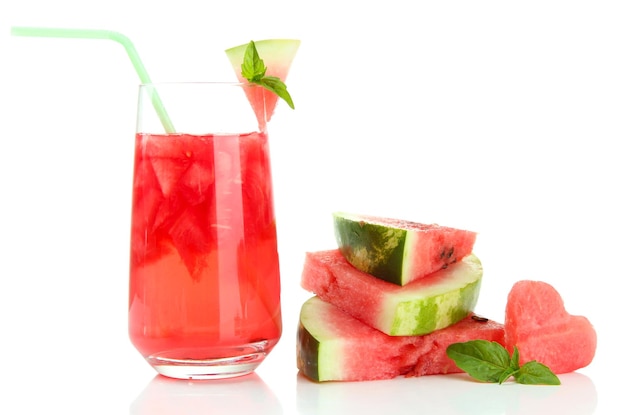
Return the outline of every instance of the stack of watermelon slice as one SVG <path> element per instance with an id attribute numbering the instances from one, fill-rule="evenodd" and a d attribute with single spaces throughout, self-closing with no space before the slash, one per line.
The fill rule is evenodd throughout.
<path id="1" fill-rule="evenodd" d="M 333 214 L 338 249 L 306 253 L 301 286 L 316 295 L 302 306 L 298 331 L 297 364 L 302 374 L 316 381 L 355 381 L 393 378 L 401 375 L 414 376 L 461 372 L 445 352 L 449 344 L 476 339 L 496 341 L 504 345 L 504 325 L 474 315 L 483 273 L 480 261 L 472 252 L 476 237 L 474 232 L 431 224 L 427 225 L 405 221 L 338 212 Z"/>

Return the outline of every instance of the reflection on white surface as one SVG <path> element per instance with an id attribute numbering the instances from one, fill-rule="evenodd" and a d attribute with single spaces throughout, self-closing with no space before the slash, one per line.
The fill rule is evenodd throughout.
<path id="1" fill-rule="evenodd" d="M 281 404 L 264 382 L 256 373 L 240 377 L 221 380 L 199 381 L 188 381 L 172 379 L 156 375 L 130 406 L 130 415 L 179 415 L 204 413 L 227 414 L 240 414 L 253 413 L 273 415 L 283 414 Z"/>
<path id="2" fill-rule="evenodd" d="M 343 414 L 393 410 L 394 414 L 405 413 L 432 413 L 451 415 L 463 414 L 490 415 L 503 414 L 510 415 L 554 413 L 573 415 L 588 415 L 594 413 L 597 403 L 597 395 L 595 386 L 589 377 L 578 373 L 560 375 L 562 386 L 540 386 L 522 385 L 509 382 L 502 385 L 481 383 L 471 380 L 467 375 L 461 374 L 412 378 L 399 378 L 381 381 L 334 383 L 315 384 L 299 374 L 297 380 L 297 406 L 300 414 Z"/>

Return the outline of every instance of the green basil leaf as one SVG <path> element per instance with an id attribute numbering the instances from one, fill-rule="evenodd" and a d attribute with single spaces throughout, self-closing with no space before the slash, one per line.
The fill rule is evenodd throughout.
<path id="1" fill-rule="evenodd" d="M 498 380 L 498 383 L 501 384 L 503 383 L 512 376 L 515 376 L 519 369 L 516 369 L 512 367 L 509 367 L 503 371 Z"/>
<path id="2" fill-rule="evenodd" d="M 516 370 L 520 369 L 519 362 L 519 351 L 517 347 L 518 346 L 514 346 L 513 355 L 512 353 L 511 362 L 511 367 L 516 369 Z"/>
<path id="3" fill-rule="evenodd" d="M 515 374 L 516 381 L 521 384 L 536 385 L 561 385 L 559 378 L 545 365 L 536 361 L 531 361 L 526 363 L 520 368 L 519 372 Z"/>
<path id="4" fill-rule="evenodd" d="M 259 56 L 255 45 L 253 41 L 250 41 L 245 51 L 244 56 L 243 62 L 241 66 L 242 70 L 242 76 L 252 83 L 257 83 L 265 76 L 266 68 L 263 61 Z"/>
<path id="5" fill-rule="evenodd" d="M 462 343 L 456 343 L 448 346 L 446 353 L 456 364 L 460 368 L 474 378 L 482 381 L 494 383 L 500 382 L 500 380 L 506 371 L 510 369 L 511 360 L 507 350 L 503 346 L 496 342 L 492 342 L 485 340 L 473 340 Z"/>
<path id="6" fill-rule="evenodd" d="M 473 340 L 463 343 L 456 343 L 448 346 L 446 353 L 456 364 L 462 370 L 474 378 L 482 381 L 502 384 L 512 376 L 519 384 L 540 385 L 560 385 L 560 380 L 547 366 L 536 361 L 530 361 L 519 367 L 520 357 L 518 349 L 515 345 L 511 356 L 501 344 L 484 340 Z"/>
<path id="7" fill-rule="evenodd" d="M 509 367 L 501 375 L 499 379 L 499 384 L 504 383 L 508 378 L 512 376 L 516 376 L 520 369 L 519 364 L 519 352 L 516 346 L 514 346 L 514 350 L 510 360 Z"/>

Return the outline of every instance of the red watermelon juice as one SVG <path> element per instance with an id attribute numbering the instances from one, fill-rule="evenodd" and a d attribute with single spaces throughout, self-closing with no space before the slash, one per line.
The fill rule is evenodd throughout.
<path id="1" fill-rule="evenodd" d="M 131 234 L 129 330 L 132 343 L 157 371 L 167 376 L 185 378 L 216 378 L 234 376 L 252 371 L 274 347 L 281 335 L 280 282 L 268 138 L 264 131 L 238 135 L 136 134 Z"/>

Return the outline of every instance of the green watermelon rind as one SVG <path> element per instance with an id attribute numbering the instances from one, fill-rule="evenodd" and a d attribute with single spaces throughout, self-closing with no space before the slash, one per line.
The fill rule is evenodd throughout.
<path id="1" fill-rule="evenodd" d="M 474 254 L 470 254 L 461 261 L 426 278 L 405 286 L 403 290 L 386 296 L 378 325 L 390 335 L 423 335 L 449 326 L 461 320 L 474 310 L 478 300 L 483 276 L 483 270 L 481 262 Z"/>
<path id="2" fill-rule="evenodd" d="M 300 45 L 300 40 L 292 39 L 266 39 L 264 40 L 254 41 L 254 43 L 260 58 L 264 60 L 269 72 L 271 69 L 267 64 L 268 59 L 272 61 L 277 57 L 282 57 L 286 56 L 290 57 L 285 66 L 289 66 Z M 234 64 L 242 62 L 248 43 L 246 43 L 233 47 L 229 48 L 225 51 L 231 62 Z"/>
<path id="3" fill-rule="evenodd" d="M 313 297 L 302 305 L 297 333 L 297 357 L 299 361 L 297 365 L 305 376 L 316 381 L 327 379 L 335 379 L 341 377 L 341 364 L 339 361 L 342 354 L 342 342 L 337 340 L 335 336 L 327 332 L 324 327 L 320 323 L 324 320 L 324 316 L 308 311 L 315 308 L 315 301 L 322 301 L 317 297 Z M 333 364 L 320 364 L 320 362 L 333 362 Z"/>
<path id="4" fill-rule="evenodd" d="M 358 269 L 386 281 L 399 285 L 405 285 L 404 270 L 405 246 L 408 232 L 404 229 L 394 228 L 370 222 L 365 222 L 358 216 L 348 214 L 341 212 L 333 212 L 335 236 L 340 251 L 349 262 Z"/>
<path id="5" fill-rule="evenodd" d="M 297 365 L 308 378 L 318 381 L 324 377 L 320 377 L 319 368 L 319 355 L 320 341 L 315 338 L 306 327 L 308 324 L 302 322 L 302 312 L 301 315 L 301 320 L 299 323 L 297 331 L 297 346 L 298 348 L 297 357 L 299 361 Z"/>
<path id="6" fill-rule="evenodd" d="M 396 310 L 390 331 L 390 335 L 402 335 L 407 332 L 416 335 L 423 335 L 449 326 L 465 318 L 476 307 L 481 285 L 481 279 L 478 279 L 457 290 L 445 293 L 437 297 L 428 298 L 423 300 L 414 300 L 401 303 L 396 306 Z"/>

